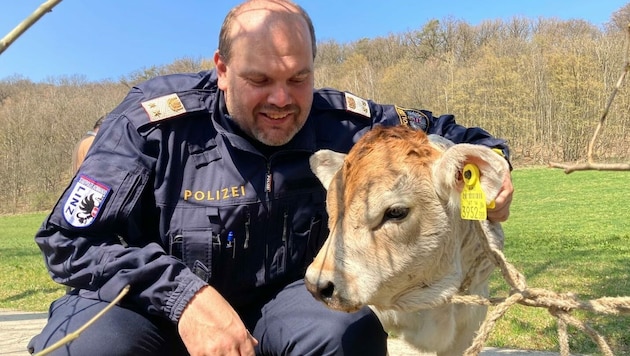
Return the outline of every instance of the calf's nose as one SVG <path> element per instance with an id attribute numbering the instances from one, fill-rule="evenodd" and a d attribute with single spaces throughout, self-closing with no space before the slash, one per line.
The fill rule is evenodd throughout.
<path id="1" fill-rule="evenodd" d="M 305 285 L 308 291 L 318 300 L 326 302 L 331 299 L 335 291 L 335 287 L 333 282 L 329 280 L 321 278 L 309 278 L 308 275 L 305 279 Z"/>

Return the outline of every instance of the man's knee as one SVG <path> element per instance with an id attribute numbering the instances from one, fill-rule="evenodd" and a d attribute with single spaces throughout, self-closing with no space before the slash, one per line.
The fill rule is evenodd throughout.
<path id="1" fill-rule="evenodd" d="M 346 313 L 323 309 L 318 315 L 298 314 L 291 318 L 277 319 L 273 318 L 267 319 L 263 329 L 260 323 L 254 333 L 260 336 L 260 353 L 265 354 L 285 353 L 307 355 L 343 355 L 382 356 L 387 354 L 387 335 L 384 331 L 377 317 L 367 307 L 356 313 Z"/>
<path id="2" fill-rule="evenodd" d="M 375 314 L 369 308 L 365 308 L 355 313 L 351 313 L 333 312 L 313 325 L 311 332 L 304 341 L 311 344 L 309 347 L 320 347 L 327 350 L 327 354 L 352 355 L 373 356 L 382 356 L 387 354 L 387 335 Z"/>
<path id="3" fill-rule="evenodd" d="M 176 327 L 168 321 L 154 320 L 133 311 L 115 306 L 97 320 L 80 334 L 79 337 L 50 353 L 50 355 L 84 355 L 93 354 L 130 355 L 153 355 L 171 347 L 186 350 L 177 335 Z M 30 342 L 28 346 L 30 352 L 40 352 L 85 325 L 89 320 L 106 306 L 106 302 L 85 299 L 75 296 L 64 296 L 54 303 L 47 323 L 39 335 L 35 336 Z"/>
<path id="4" fill-rule="evenodd" d="M 248 326 L 253 327 L 253 334 L 259 341 L 259 351 L 264 354 L 336 355 L 386 355 L 387 335 L 384 331 L 378 318 L 370 309 L 366 307 L 355 313 L 348 313 L 331 310 L 313 298 L 311 294 L 306 290 L 302 279 L 287 286 L 260 310 L 248 313 L 243 313 L 244 320 L 257 320 Z"/>

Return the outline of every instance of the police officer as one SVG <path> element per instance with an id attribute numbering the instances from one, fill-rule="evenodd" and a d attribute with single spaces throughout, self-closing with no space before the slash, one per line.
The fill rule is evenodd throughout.
<path id="1" fill-rule="evenodd" d="M 434 117 L 430 112 L 383 105 L 332 89 L 314 90 L 315 35 L 311 21 L 301 7 L 287 0 L 257 0 L 243 3 L 228 14 L 221 30 L 219 48 L 214 56 L 215 71 L 158 77 L 133 88 L 121 104 L 106 117 L 90 154 L 35 237 L 53 279 L 75 289 L 51 304 L 48 323 L 29 345 L 38 352 L 84 324 L 129 285 L 131 289 L 122 301 L 77 338 L 52 354 L 82 355 L 254 355 L 386 355 L 386 334 L 374 314 L 367 307 L 353 314 L 329 310 L 305 291 L 303 273 L 327 235 L 325 191 L 308 166 L 308 157 L 321 148 L 347 152 L 356 140 L 374 125 L 407 125 L 460 142 L 488 145 L 508 155 L 505 143 L 480 129 L 458 126 L 451 115 Z M 488 213 L 491 219 L 506 220 L 513 189 L 508 175 L 503 190 L 496 199 L 496 208 Z"/>

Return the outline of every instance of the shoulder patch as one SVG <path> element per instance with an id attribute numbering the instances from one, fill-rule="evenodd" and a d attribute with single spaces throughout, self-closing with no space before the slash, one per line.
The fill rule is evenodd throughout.
<path id="1" fill-rule="evenodd" d="M 370 108 L 367 100 L 361 98 L 352 94 L 345 92 L 346 110 L 366 117 L 370 119 L 371 115 Z"/>
<path id="2" fill-rule="evenodd" d="M 396 111 L 399 117 L 401 125 L 405 125 L 417 130 L 427 132 L 429 125 L 429 120 L 426 114 L 419 110 L 415 109 L 411 109 L 403 108 L 395 106 Z"/>
<path id="3" fill-rule="evenodd" d="M 149 100 L 140 103 L 145 110 L 151 122 L 159 121 L 179 115 L 187 112 L 182 102 L 176 93 L 166 95 Z"/>
<path id="4" fill-rule="evenodd" d="M 80 175 L 79 178 L 73 186 L 71 192 L 64 205 L 63 211 L 64 219 L 71 225 L 75 227 L 86 227 L 92 224 L 98 215 L 102 204 L 111 190 L 111 188 L 84 175 Z"/>

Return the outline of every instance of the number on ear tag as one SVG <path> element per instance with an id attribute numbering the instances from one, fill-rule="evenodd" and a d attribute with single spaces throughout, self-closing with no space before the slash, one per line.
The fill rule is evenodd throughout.
<path id="1" fill-rule="evenodd" d="M 467 220 L 483 220 L 487 219 L 487 212 L 486 199 L 480 183 L 480 173 L 477 166 L 469 163 L 464 166 L 463 174 L 464 186 L 461 195 L 461 218 Z"/>

